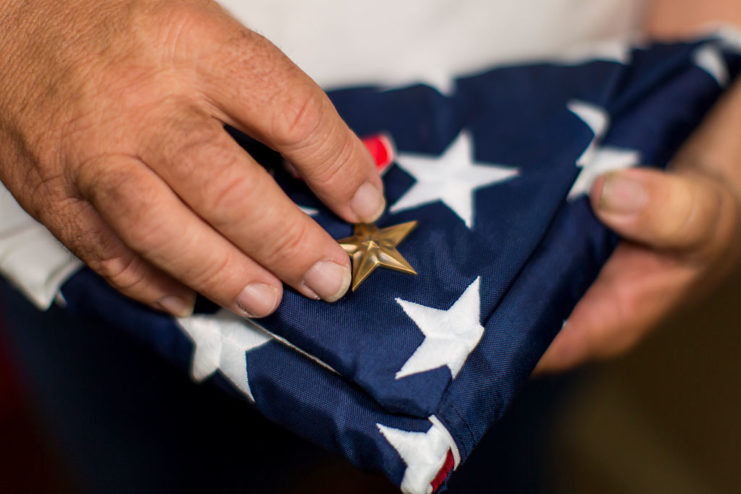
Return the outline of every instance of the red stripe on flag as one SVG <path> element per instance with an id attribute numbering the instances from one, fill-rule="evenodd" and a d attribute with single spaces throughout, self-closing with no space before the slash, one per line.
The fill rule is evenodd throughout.
<path id="1" fill-rule="evenodd" d="M 439 471 L 437 475 L 430 484 L 432 487 L 433 493 L 437 491 L 441 487 L 451 471 L 453 469 L 455 461 L 451 450 L 449 450 L 447 454 L 446 459 L 443 465 Z"/>

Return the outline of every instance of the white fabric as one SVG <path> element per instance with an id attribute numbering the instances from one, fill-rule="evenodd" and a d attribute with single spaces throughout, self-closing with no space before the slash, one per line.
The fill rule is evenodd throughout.
<path id="1" fill-rule="evenodd" d="M 354 0 L 219 0 L 222 4 L 246 25 L 274 42 L 311 76 L 325 86 L 374 82 L 400 84 L 411 80 L 445 78 L 448 74 L 469 72 L 491 64 L 527 59 L 559 56 L 570 48 L 588 41 L 628 38 L 636 33 L 642 20 L 643 0 L 528 0 L 524 1 L 484 0 L 375 0 L 371 3 Z"/>
<path id="2" fill-rule="evenodd" d="M 404 494 L 430 494 L 432 490 L 431 483 L 444 464 L 449 450 L 457 452 L 457 448 L 448 431 L 434 415 L 429 418 L 432 425 L 427 432 L 412 432 L 393 428 L 380 424 L 376 424 L 379 431 L 397 452 L 407 466 L 400 488 Z"/>
<path id="3" fill-rule="evenodd" d="M 201 382 L 218 371 L 222 374 L 239 390 L 254 402 L 254 398 L 250 389 L 247 371 L 246 354 L 272 341 L 272 336 L 251 320 L 244 319 L 224 309 L 213 315 L 199 315 L 178 319 L 178 323 L 189 336 L 195 345 L 191 369 L 191 375 L 196 382 Z"/>
<path id="4" fill-rule="evenodd" d="M 419 80 L 426 81 L 444 91 L 450 91 L 450 75 L 469 72 L 494 63 L 546 57 L 577 61 L 586 56 L 621 60 L 624 55 L 624 41 L 635 33 L 641 18 L 641 0 L 529 0 L 522 2 L 483 0 L 376 0 L 369 2 L 346 0 L 221 0 L 222 4 L 250 27 L 270 38 L 321 84 L 327 86 L 374 82 L 392 85 Z M 49 307 L 59 287 L 81 264 L 41 226 L 21 210 L 9 194 L 0 185 L 0 273 L 10 280 L 41 308 Z M 584 52 L 584 42 L 614 41 L 594 45 Z"/>
<path id="5" fill-rule="evenodd" d="M 464 130 L 440 156 L 432 156 L 408 153 L 400 153 L 396 159 L 397 164 L 415 179 L 414 185 L 390 207 L 390 212 L 394 213 L 434 202 L 440 201 L 453 211 L 465 224 L 471 230 L 474 225 L 474 194 L 477 189 L 509 180 L 518 175 L 518 168 L 490 163 L 486 165 L 475 163 L 473 136 Z"/>
<path id="6" fill-rule="evenodd" d="M 575 100 L 568 103 L 569 110 L 589 127 L 594 134 L 594 138 L 577 161 L 577 165 L 581 170 L 568 195 L 568 199 L 573 201 L 589 193 L 593 183 L 601 174 L 636 166 L 641 162 L 641 153 L 635 150 L 610 146 L 603 146 L 601 142 L 610 125 L 610 119 L 608 113 L 603 109 L 583 101 Z"/>
<path id="7" fill-rule="evenodd" d="M 47 309 L 52 303 L 62 283 L 81 266 L 81 262 L 62 246 L 46 229 L 23 211 L 9 192 L 0 185 L 0 272 L 12 282 L 33 302 L 41 309 Z"/>
<path id="8" fill-rule="evenodd" d="M 424 340 L 395 375 L 396 380 L 415 374 L 447 366 L 451 373 L 452 379 L 456 377 L 471 353 L 475 349 L 484 333 L 484 329 L 480 321 L 480 278 L 477 278 L 449 309 L 439 309 L 396 298 L 397 302 L 408 316 L 413 320 L 424 336 Z"/>
<path id="9" fill-rule="evenodd" d="M 725 87 L 730 82 L 730 76 L 724 60 L 721 51 L 718 47 L 710 46 L 706 46 L 697 51 L 694 56 L 696 65 L 706 71 L 721 87 Z"/>

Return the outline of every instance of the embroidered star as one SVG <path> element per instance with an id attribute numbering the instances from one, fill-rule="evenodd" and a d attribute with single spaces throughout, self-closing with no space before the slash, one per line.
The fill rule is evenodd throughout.
<path id="1" fill-rule="evenodd" d="M 693 54 L 693 60 L 696 66 L 709 74 L 717 83 L 721 87 L 726 87 L 730 80 L 729 72 L 720 47 L 713 45 L 706 45 L 698 48 Z"/>
<path id="2" fill-rule="evenodd" d="M 219 371 L 238 389 L 254 402 L 248 379 L 246 357 L 247 353 L 271 341 L 272 337 L 264 330 L 252 321 L 241 318 L 224 309 L 213 315 L 197 315 L 175 320 L 196 344 L 191 366 L 191 373 L 194 380 L 200 382 Z"/>
<path id="3" fill-rule="evenodd" d="M 415 275 L 417 274 L 413 267 L 406 261 L 396 248 L 409 234 L 417 225 L 416 220 L 380 229 L 373 224 L 355 224 L 353 236 L 342 239 L 338 241 L 343 248 L 352 258 L 352 290 L 355 291 L 377 267 L 383 267 L 402 272 Z"/>
<path id="4" fill-rule="evenodd" d="M 432 425 L 427 432 L 414 432 L 393 428 L 380 424 L 376 424 L 379 431 L 389 443 L 397 452 L 406 465 L 406 469 L 402 480 L 401 487 L 402 492 L 432 492 L 431 483 L 444 464 L 449 450 L 455 455 L 457 451 L 447 430 L 434 415 L 429 418 Z M 460 459 L 455 459 L 457 464 Z"/>
<path id="5" fill-rule="evenodd" d="M 583 121 L 594 133 L 594 137 L 577 161 L 577 165 L 581 170 L 568 195 L 568 200 L 572 201 L 584 195 L 588 194 L 594 181 L 601 175 L 608 172 L 633 167 L 640 163 L 641 157 L 638 151 L 622 148 L 607 146 L 601 146 L 601 142 L 610 125 L 610 119 L 608 114 L 604 109 L 582 101 L 575 100 L 568 103 L 568 109 Z"/>
<path id="6" fill-rule="evenodd" d="M 406 153 L 399 154 L 396 163 L 415 178 L 416 182 L 389 210 L 393 213 L 438 201 L 442 202 L 461 218 L 469 229 L 474 225 L 474 193 L 478 189 L 508 180 L 518 174 L 517 168 L 478 164 L 474 161 L 472 137 L 464 130 L 440 157 L 436 157 Z"/>
<path id="7" fill-rule="evenodd" d="M 396 374 L 396 379 L 446 366 L 450 369 L 451 374 L 454 380 L 470 354 L 478 344 L 484 332 L 484 328 L 480 323 L 480 278 L 477 278 L 448 310 L 442 310 L 399 299 L 395 300 L 416 324 L 425 337 L 422 343 Z"/>

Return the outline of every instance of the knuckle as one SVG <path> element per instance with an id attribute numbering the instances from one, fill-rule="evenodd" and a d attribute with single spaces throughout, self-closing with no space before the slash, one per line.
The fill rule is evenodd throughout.
<path id="1" fill-rule="evenodd" d="M 741 236 L 741 212 L 735 198 L 728 188 L 718 185 L 714 187 L 715 191 L 707 216 L 706 224 L 707 238 L 705 243 L 707 253 L 712 257 L 719 257 L 731 253 L 738 244 L 739 236 Z"/>
<path id="2" fill-rule="evenodd" d="M 47 226 L 56 222 L 55 220 L 59 215 L 59 209 L 66 209 L 68 204 L 72 204 L 77 202 L 74 189 L 61 177 L 50 177 L 50 178 L 32 182 L 22 191 L 18 202 L 35 218 L 42 223 Z"/>
<path id="3" fill-rule="evenodd" d="M 236 264 L 232 256 L 228 255 L 214 253 L 207 257 L 203 262 L 193 263 L 183 275 L 189 282 L 188 284 L 204 292 L 208 296 L 213 296 L 215 292 L 220 292 L 230 285 L 230 280 L 237 271 L 234 267 Z"/>
<path id="4" fill-rule="evenodd" d="M 217 185 L 211 187 L 203 208 L 208 211 L 232 211 L 240 209 L 240 203 L 245 200 L 246 193 L 244 179 L 243 177 L 232 177 L 221 182 Z"/>
<path id="5" fill-rule="evenodd" d="M 183 118 L 182 120 L 172 123 L 178 127 L 171 130 L 169 135 L 179 136 L 174 139 L 170 138 L 164 139 L 165 145 L 164 153 L 160 153 L 167 157 L 168 161 L 179 167 L 193 167 L 202 162 L 209 162 L 220 163 L 224 158 L 222 148 L 216 144 L 222 141 L 224 136 L 222 127 L 202 118 Z M 162 146 L 163 139 L 157 139 L 155 145 Z"/>
<path id="6" fill-rule="evenodd" d="M 689 252 L 703 256 L 716 256 L 724 249 L 734 236 L 734 231 L 738 222 L 738 213 L 733 196 L 725 186 L 703 177 L 690 177 L 685 187 L 675 189 L 675 198 L 672 202 L 672 211 L 671 220 L 663 223 L 663 233 L 671 245 L 676 245 Z"/>
<path id="7" fill-rule="evenodd" d="M 302 264 L 296 261 L 306 256 L 307 249 L 314 245 L 311 241 L 311 223 L 302 217 L 285 223 L 281 229 L 280 234 L 270 243 L 265 244 L 270 245 L 270 249 L 263 249 L 262 261 L 265 265 L 271 267 L 280 266 L 284 264 L 287 259 L 291 260 L 291 264 L 295 266 Z"/>
<path id="8" fill-rule="evenodd" d="M 345 132 L 343 137 L 334 142 L 325 141 L 325 149 L 319 150 L 320 160 L 316 160 L 323 165 L 311 171 L 310 178 L 313 184 L 332 190 L 348 199 L 359 185 L 359 180 L 353 180 L 359 174 L 353 174 L 353 164 L 360 161 L 355 159 L 358 147 L 353 136 L 350 132 Z"/>
<path id="9" fill-rule="evenodd" d="M 83 194 L 94 202 L 105 202 L 120 199 L 130 193 L 135 184 L 137 174 L 132 172 L 131 167 L 119 165 L 112 160 L 108 161 L 102 158 L 81 163 L 78 168 L 78 187 Z"/>
<path id="10" fill-rule="evenodd" d="M 166 233 L 167 230 L 166 225 L 162 224 L 163 219 L 144 218 L 144 214 L 134 215 L 143 218 L 139 221 L 129 218 L 123 223 L 125 230 L 122 235 L 127 244 L 129 244 L 131 248 L 145 256 L 151 256 L 158 252 L 165 251 L 170 244 L 175 239 L 167 238 Z M 176 250 L 169 250 L 173 252 Z"/>
<path id="11" fill-rule="evenodd" d="M 146 282 L 147 278 L 143 263 L 134 255 L 130 253 L 118 253 L 89 262 L 90 267 L 105 279 L 112 286 L 119 291 L 124 292 L 131 292 Z"/>
<path id="12" fill-rule="evenodd" d="M 219 35 L 218 27 L 212 20 L 212 14 L 216 11 L 208 3 L 200 2 L 160 2 L 147 10 L 138 20 L 145 27 L 145 32 L 155 36 L 162 45 L 178 48 L 185 52 L 195 49 Z M 151 38 L 147 41 L 151 43 Z"/>
<path id="13" fill-rule="evenodd" d="M 273 120 L 272 133 L 280 146 L 290 148 L 302 148 L 311 142 L 320 129 L 324 121 L 325 109 L 325 99 L 318 89 L 308 85 L 302 85 L 286 91 L 279 104 Z"/>
<path id="14" fill-rule="evenodd" d="M 717 206 L 717 197 L 713 187 L 709 187 L 704 181 L 683 177 L 668 177 L 655 185 L 662 185 L 657 188 L 653 195 L 651 207 L 645 209 L 646 229 L 655 239 L 657 246 L 671 248 L 691 249 L 707 241 L 710 225 L 714 220 L 714 210 Z"/>
<path id="15" fill-rule="evenodd" d="M 163 208 L 163 199 L 156 185 L 134 167 L 124 169 L 113 166 L 110 170 L 97 174 L 88 186 L 90 191 L 88 196 L 98 212 L 115 226 L 123 240 L 138 252 L 146 253 L 156 249 L 164 241 L 162 232 L 166 230 L 161 223 L 163 214 L 152 214 L 153 211 L 161 212 Z"/>
<path id="16" fill-rule="evenodd" d="M 222 162 L 219 167 L 214 170 L 201 192 L 201 202 L 203 210 L 212 213 L 210 219 L 218 223 L 218 218 L 223 217 L 233 220 L 235 211 L 239 214 L 244 214 L 245 205 L 250 203 L 252 197 L 256 192 L 254 173 L 253 167 L 247 167 L 233 166 L 234 158 L 224 158 L 228 161 Z M 213 226 L 221 226 L 217 224 Z"/>
<path id="17" fill-rule="evenodd" d="M 685 198 L 673 201 L 670 217 L 658 221 L 655 227 L 658 229 L 660 236 L 664 241 L 672 243 L 680 240 L 689 241 L 691 234 L 694 238 L 697 225 L 696 219 L 697 207 L 697 199 L 686 200 Z"/>

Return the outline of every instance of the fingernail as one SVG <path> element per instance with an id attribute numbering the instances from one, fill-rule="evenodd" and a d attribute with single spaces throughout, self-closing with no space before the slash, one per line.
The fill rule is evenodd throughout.
<path id="1" fill-rule="evenodd" d="M 648 201 L 648 194 L 643 182 L 634 175 L 627 173 L 614 172 L 606 175 L 602 189 L 599 204 L 599 209 L 605 212 L 620 214 L 633 214 L 638 212 L 645 207 Z"/>
<path id="2" fill-rule="evenodd" d="M 366 182 L 358 188 L 350 203 L 351 209 L 361 221 L 369 223 L 373 222 L 380 217 L 384 210 L 386 204 L 385 199 L 380 191 L 375 186 L 370 183 Z"/>
<path id="3" fill-rule="evenodd" d="M 334 302 L 341 298 L 347 291 L 350 285 L 351 279 L 351 274 L 349 266 L 345 265 L 340 265 L 334 262 L 328 261 L 319 261 L 304 275 L 304 283 L 308 289 L 315 293 L 324 300 L 328 302 Z"/>
<path id="4" fill-rule="evenodd" d="M 194 301 L 176 296 L 165 296 L 156 302 L 156 305 L 165 311 L 177 317 L 187 317 L 193 314 Z"/>
<path id="5" fill-rule="evenodd" d="M 278 289 L 272 286 L 262 283 L 251 283 L 245 287 L 238 297 L 235 303 L 237 308 L 244 316 L 257 318 L 266 316 L 270 314 L 277 308 L 280 298 L 280 294 Z"/>
<path id="6" fill-rule="evenodd" d="M 389 135 L 381 134 L 364 138 L 361 140 L 373 158 L 377 169 L 382 175 L 388 168 L 394 158 L 394 146 Z"/>

